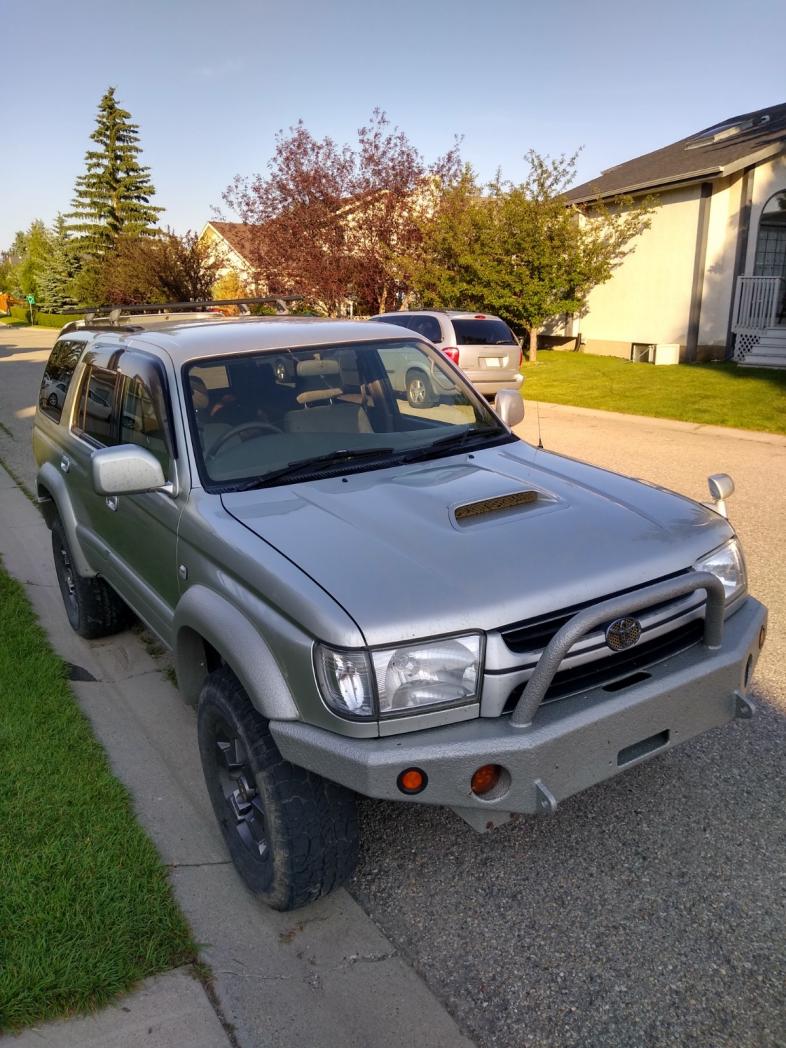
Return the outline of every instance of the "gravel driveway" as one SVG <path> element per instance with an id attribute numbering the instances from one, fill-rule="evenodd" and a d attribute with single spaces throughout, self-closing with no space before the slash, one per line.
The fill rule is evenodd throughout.
<path id="1" fill-rule="evenodd" d="M 562 803 L 555 816 L 520 820 L 480 837 L 449 812 L 366 801 L 362 803 L 364 851 L 351 891 L 481 1046 L 554 1048 L 699 1045 L 713 1048 L 786 1047 L 786 642 L 783 635 L 786 602 L 786 439 L 546 406 L 539 413 L 545 447 L 705 499 L 707 473 L 728 471 L 738 484 L 729 512 L 746 549 L 752 591 L 770 607 L 770 635 L 754 686 L 760 712 L 752 722 L 736 722 Z M 0 331 L 0 454 L 29 485 L 33 481 L 29 437 L 31 411 L 50 339 L 37 333 Z M 531 405 L 522 434 L 536 440 L 536 417 Z"/>

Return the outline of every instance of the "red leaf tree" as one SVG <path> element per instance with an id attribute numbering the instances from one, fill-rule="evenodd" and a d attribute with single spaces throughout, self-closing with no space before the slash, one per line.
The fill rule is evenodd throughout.
<path id="1" fill-rule="evenodd" d="M 375 313 L 395 308 L 409 291 L 407 260 L 420 244 L 422 216 L 461 172 L 458 144 L 429 165 L 400 129 L 392 127 L 385 113 L 375 108 L 368 124 L 358 130 L 356 144 L 340 146 L 328 137 L 318 141 L 301 122 L 276 136 L 276 148 L 265 175 L 236 176 L 222 198 L 249 230 L 249 258 L 260 282 L 271 293 L 299 292 L 320 311 L 333 315 L 343 312 L 351 299 L 357 312 Z"/>

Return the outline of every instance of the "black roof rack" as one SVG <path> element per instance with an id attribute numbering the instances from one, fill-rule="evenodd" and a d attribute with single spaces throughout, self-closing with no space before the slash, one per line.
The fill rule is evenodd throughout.
<path id="1" fill-rule="evenodd" d="M 224 306 L 274 305 L 281 316 L 289 313 L 288 304 L 304 300 L 302 295 L 286 295 L 249 298 L 137 304 L 115 304 L 86 307 L 69 307 L 62 310 L 62 315 L 84 314 L 86 326 L 102 320 L 116 326 L 123 315 L 130 315 L 206 310 Z"/>

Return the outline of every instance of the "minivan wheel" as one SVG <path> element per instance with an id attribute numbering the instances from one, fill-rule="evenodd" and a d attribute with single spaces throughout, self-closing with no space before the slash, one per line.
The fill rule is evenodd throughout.
<path id="1" fill-rule="evenodd" d="M 433 406 L 436 401 L 431 383 L 425 373 L 419 370 L 408 373 L 406 389 L 408 402 L 413 408 L 428 408 Z"/>
<path id="2" fill-rule="evenodd" d="M 355 797 L 350 791 L 282 759 L 264 718 L 256 711 L 235 675 L 224 667 L 208 675 L 201 692 L 198 713 L 198 733 L 201 759 L 209 796 L 232 860 L 248 888 L 271 908 L 284 911 L 304 906 L 340 886 L 350 875 L 357 860 L 358 842 Z"/>
<path id="3" fill-rule="evenodd" d="M 62 523 L 56 519 L 51 532 L 53 553 L 56 575 L 70 625 L 80 636 L 90 639 L 106 636 L 120 631 L 127 627 L 132 616 L 127 606 L 102 578 L 82 576 L 77 572 Z"/>

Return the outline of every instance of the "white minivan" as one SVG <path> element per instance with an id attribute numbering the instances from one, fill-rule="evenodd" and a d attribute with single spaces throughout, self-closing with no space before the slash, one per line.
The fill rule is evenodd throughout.
<path id="1" fill-rule="evenodd" d="M 373 316 L 371 320 L 399 325 L 428 338 L 450 359 L 462 369 L 466 376 L 479 392 L 490 397 L 505 389 L 518 389 L 523 381 L 520 371 L 523 353 L 515 335 L 506 323 L 498 317 L 486 314 L 455 311 L 401 311 Z M 414 378 L 422 385 L 407 391 L 409 402 L 415 406 L 427 406 L 433 396 L 433 391 L 424 386 L 421 378 Z"/>

